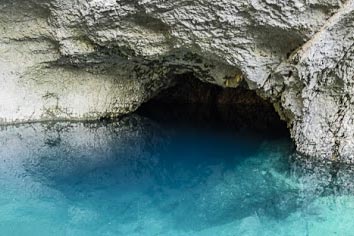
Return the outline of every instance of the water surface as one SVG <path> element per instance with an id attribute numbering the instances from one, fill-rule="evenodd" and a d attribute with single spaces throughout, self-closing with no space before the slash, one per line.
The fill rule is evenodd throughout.
<path id="1" fill-rule="evenodd" d="M 244 130 L 232 131 L 227 128 L 206 129 L 160 124 L 143 117 L 134 115 L 117 122 L 107 123 L 68 123 L 38 124 L 4 127 L 0 132 L 0 235 L 79 235 L 166 236 L 187 236 L 292 235 L 354 235 L 354 216 L 353 175 L 350 168 L 326 167 L 289 160 L 293 155 L 293 147 L 288 137 Z"/>

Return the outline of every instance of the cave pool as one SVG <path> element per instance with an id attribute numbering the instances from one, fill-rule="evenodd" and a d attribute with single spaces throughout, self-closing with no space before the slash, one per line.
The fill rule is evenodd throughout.
<path id="1" fill-rule="evenodd" d="M 2 127 L 0 133 L 0 235 L 13 236 L 67 235 L 78 236 L 103 235 L 142 236 L 249 236 L 268 235 L 301 236 L 354 235 L 354 175 L 350 168 L 318 165 L 309 162 L 303 163 L 296 160 L 292 143 L 288 135 L 256 132 L 250 132 L 246 130 L 231 131 L 226 127 L 222 129 L 194 128 L 184 125 L 163 124 L 138 115 L 132 115 L 115 122 L 85 123 L 50 123 L 28 124 Z"/>

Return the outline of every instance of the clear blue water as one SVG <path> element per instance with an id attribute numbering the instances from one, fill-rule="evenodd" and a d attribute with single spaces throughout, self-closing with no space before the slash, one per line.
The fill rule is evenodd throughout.
<path id="1" fill-rule="evenodd" d="M 0 132 L 0 235 L 73 235 L 77 236 L 104 235 L 141 236 L 189 236 L 290 235 L 354 235 L 354 221 L 353 172 L 348 168 L 341 169 L 291 161 L 293 147 L 287 136 L 271 135 L 241 131 L 232 133 L 227 130 L 198 129 L 161 125 L 144 118 L 132 116 L 116 123 L 102 124 L 63 123 L 57 124 L 37 124 L 5 127 Z"/>

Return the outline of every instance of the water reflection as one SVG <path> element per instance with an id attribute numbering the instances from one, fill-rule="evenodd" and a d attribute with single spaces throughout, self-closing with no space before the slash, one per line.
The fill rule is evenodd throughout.
<path id="1" fill-rule="evenodd" d="M 320 220 L 326 221 L 331 207 L 338 206 L 337 199 L 342 199 L 344 206 L 352 200 L 339 198 L 345 196 L 351 197 L 353 193 L 353 170 L 350 166 L 327 165 L 319 164 L 294 157 L 292 144 L 288 139 L 244 132 L 233 134 L 226 132 L 205 131 L 160 126 L 148 119 L 133 115 L 112 123 L 68 123 L 36 124 L 7 127 L 0 132 L 0 187 L 2 191 L 0 198 L 0 233 L 14 232 L 13 225 L 18 225 L 17 230 L 28 230 L 29 225 L 38 226 L 38 230 L 43 230 L 43 222 L 58 235 L 111 235 L 155 235 L 161 233 L 168 235 L 213 235 L 217 230 L 222 236 L 232 232 L 254 235 L 255 231 L 274 233 L 279 229 L 278 235 L 293 235 L 280 233 L 290 227 L 295 227 L 291 232 L 304 233 L 312 228 L 302 221 L 308 222 Z M 329 196 L 335 203 L 327 200 Z"/>

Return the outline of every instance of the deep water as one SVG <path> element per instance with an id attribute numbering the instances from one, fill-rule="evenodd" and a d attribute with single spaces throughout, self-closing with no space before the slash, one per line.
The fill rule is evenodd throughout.
<path id="1" fill-rule="evenodd" d="M 223 128 L 193 128 L 187 125 L 162 124 L 140 116 L 134 115 L 116 122 L 106 123 L 72 123 L 38 124 L 4 127 L 0 132 L 0 235 L 71 235 L 75 236 L 106 235 L 139 236 L 209 236 L 270 235 L 299 236 L 354 235 L 354 217 L 353 174 L 349 168 L 334 166 L 319 166 L 312 163 L 293 160 L 293 147 L 287 134 L 278 134 L 274 132 L 254 132 L 246 129 L 234 130 Z"/>

